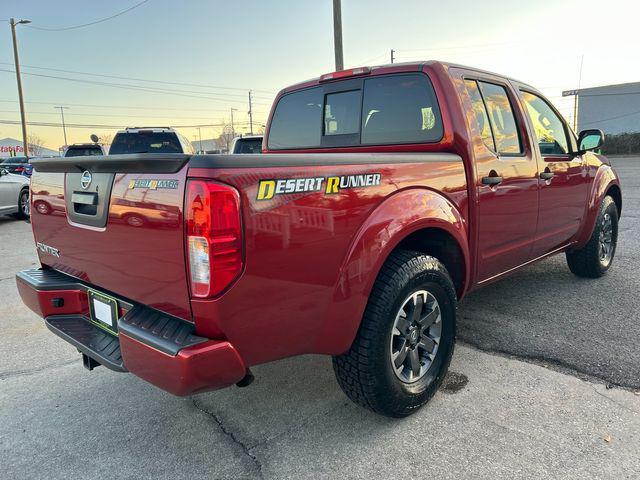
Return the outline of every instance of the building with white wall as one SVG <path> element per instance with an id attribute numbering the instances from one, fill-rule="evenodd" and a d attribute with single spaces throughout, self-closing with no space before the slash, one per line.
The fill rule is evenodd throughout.
<path id="1" fill-rule="evenodd" d="M 634 133 L 640 132 L 640 82 L 581 89 L 578 94 L 578 131 L 590 128 L 599 128 L 607 134 Z"/>

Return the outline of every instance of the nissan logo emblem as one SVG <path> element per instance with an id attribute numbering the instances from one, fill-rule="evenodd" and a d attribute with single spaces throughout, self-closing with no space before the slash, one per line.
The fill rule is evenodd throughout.
<path id="1" fill-rule="evenodd" d="M 81 177 L 80 184 L 83 189 L 87 189 L 90 185 L 92 180 L 92 176 L 90 172 L 88 171 L 84 171 Z"/>

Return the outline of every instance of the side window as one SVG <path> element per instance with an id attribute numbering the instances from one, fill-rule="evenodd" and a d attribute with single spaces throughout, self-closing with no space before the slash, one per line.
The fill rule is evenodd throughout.
<path id="1" fill-rule="evenodd" d="M 550 155 L 565 154 L 569 153 L 567 134 L 564 123 L 547 102 L 537 95 L 522 90 L 521 94 L 536 135 L 541 155 Z"/>
<path id="2" fill-rule="evenodd" d="M 360 115 L 360 90 L 351 91 L 329 94 L 326 95 L 324 110 L 324 135 L 332 135 L 355 134 L 359 133 Z"/>
<path id="3" fill-rule="evenodd" d="M 473 112 L 479 128 L 481 137 L 483 141 L 487 146 L 495 151 L 496 149 L 491 130 L 491 127 L 485 105 L 481 95 L 476 80 L 465 80 L 465 85 L 471 100 Z"/>
<path id="4" fill-rule="evenodd" d="M 497 152 L 501 154 L 518 154 L 522 152 L 518 130 L 513 111 L 506 91 L 504 87 L 499 85 L 478 81 L 490 120 Z"/>
<path id="5" fill-rule="evenodd" d="M 428 78 L 423 74 L 413 75 L 384 76 L 365 79 L 362 106 L 362 123 L 361 144 L 416 143 L 438 142 L 443 136 L 443 127 L 440 113 L 433 88 Z"/>
<path id="6" fill-rule="evenodd" d="M 322 118 L 321 114 L 322 110 L 323 94 L 321 88 L 317 87 L 294 92 L 282 97 L 277 104 L 270 127 L 268 145 L 269 149 L 282 149 L 319 147 L 321 143 L 321 136 L 322 130 L 321 126 Z"/>

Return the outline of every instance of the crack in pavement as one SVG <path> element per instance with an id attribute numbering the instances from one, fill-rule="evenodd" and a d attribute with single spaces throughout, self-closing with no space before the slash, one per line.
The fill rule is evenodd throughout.
<path id="1" fill-rule="evenodd" d="M 11 378 L 22 376 L 26 376 L 36 374 L 47 370 L 66 366 L 77 363 L 79 359 L 75 358 L 73 359 L 69 359 L 65 361 L 54 364 L 46 365 L 30 369 L 26 369 L 3 372 L 0 372 L 0 380 L 5 380 Z"/>
<path id="2" fill-rule="evenodd" d="M 261 462 L 258 459 L 251 451 L 256 445 L 252 446 L 249 446 L 239 439 L 234 432 L 233 432 L 225 425 L 220 416 L 209 410 L 197 401 L 197 399 L 193 397 L 189 397 L 193 405 L 196 409 L 212 419 L 226 437 L 227 437 L 235 444 L 240 447 L 245 456 L 247 456 L 255 467 L 258 477 L 259 478 L 264 479 Z"/>
<path id="3" fill-rule="evenodd" d="M 636 415 L 639 415 L 640 413 L 624 404 L 619 402 L 613 398 L 610 397 L 602 392 L 599 391 L 595 386 L 596 385 L 589 385 L 598 395 L 608 400 L 618 406 Z"/>
<path id="4" fill-rule="evenodd" d="M 610 385 L 619 389 L 632 392 L 638 389 L 639 385 L 627 384 L 612 381 L 606 377 L 581 370 L 576 366 L 557 358 L 548 358 L 541 355 L 535 355 L 521 354 L 497 348 L 489 348 L 458 338 L 457 343 L 479 351 L 507 358 L 515 359 L 549 369 L 578 378 L 585 381 L 601 384 Z"/>

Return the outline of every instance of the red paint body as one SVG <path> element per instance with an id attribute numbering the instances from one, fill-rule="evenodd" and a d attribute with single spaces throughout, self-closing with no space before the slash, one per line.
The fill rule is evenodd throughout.
<path id="1" fill-rule="evenodd" d="M 194 322 L 197 334 L 213 340 L 172 357 L 121 334 L 122 355 L 128 370 L 173 393 L 182 394 L 229 385 L 241 379 L 246 367 L 302 353 L 340 354 L 350 348 L 375 279 L 388 254 L 410 235 L 439 230 L 456 242 L 460 258 L 459 297 L 480 285 L 500 277 L 524 264 L 570 247 L 584 245 L 591 234 L 602 197 L 620 186 L 616 175 L 603 157 L 589 153 L 571 158 L 542 158 L 534 140 L 517 90 L 524 85 L 489 73 L 437 63 L 396 65 L 374 69 L 370 76 L 421 71 L 429 76 L 439 101 L 445 135 L 439 143 L 311 149 L 286 153 L 314 153 L 334 159 L 346 153 L 418 153 L 417 161 L 398 163 L 303 166 L 268 166 L 257 168 L 205 168 L 185 166 L 178 174 L 117 174 L 111 196 L 107 226 L 102 230 L 69 224 L 65 211 L 64 174 L 36 172 L 32 178 L 32 223 L 36 240 L 60 250 L 60 259 L 39 251 L 42 266 L 58 269 L 107 292 Z M 215 299 L 190 299 L 183 218 L 185 181 L 190 178 L 209 179 L 232 186 L 239 192 L 243 227 L 244 259 L 242 274 Z M 520 130 L 524 155 L 497 158 L 480 139 L 462 79 L 475 78 L 503 84 L 508 92 Z M 256 199 L 259 180 L 379 173 L 382 181 L 376 186 L 346 189 L 333 195 L 317 192 L 278 196 L 262 202 Z M 126 187 L 132 179 L 178 179 L 177 190 L 131 190 Z M 46 316 L 43 300 L 23 286 L 19 289 L 24 300 L 34 311 Z M 497 188 L 483 185 L 480 179 L 494 169 L 505 179 Z M 540 180 L 538 174 L 548 167 L 557 175 L 551 182 Z M 434 152 L 458 155 L 449 161 L 430 161 Z M 283 90 L 276 100 L 289 91 L 319 84 L 317 79 Z M 265 163 L 272 152 L 267 149 L 268 127 L 263 146 Z M 86 304 L 77 298 L 72 304 L 86 311 Z"/>

